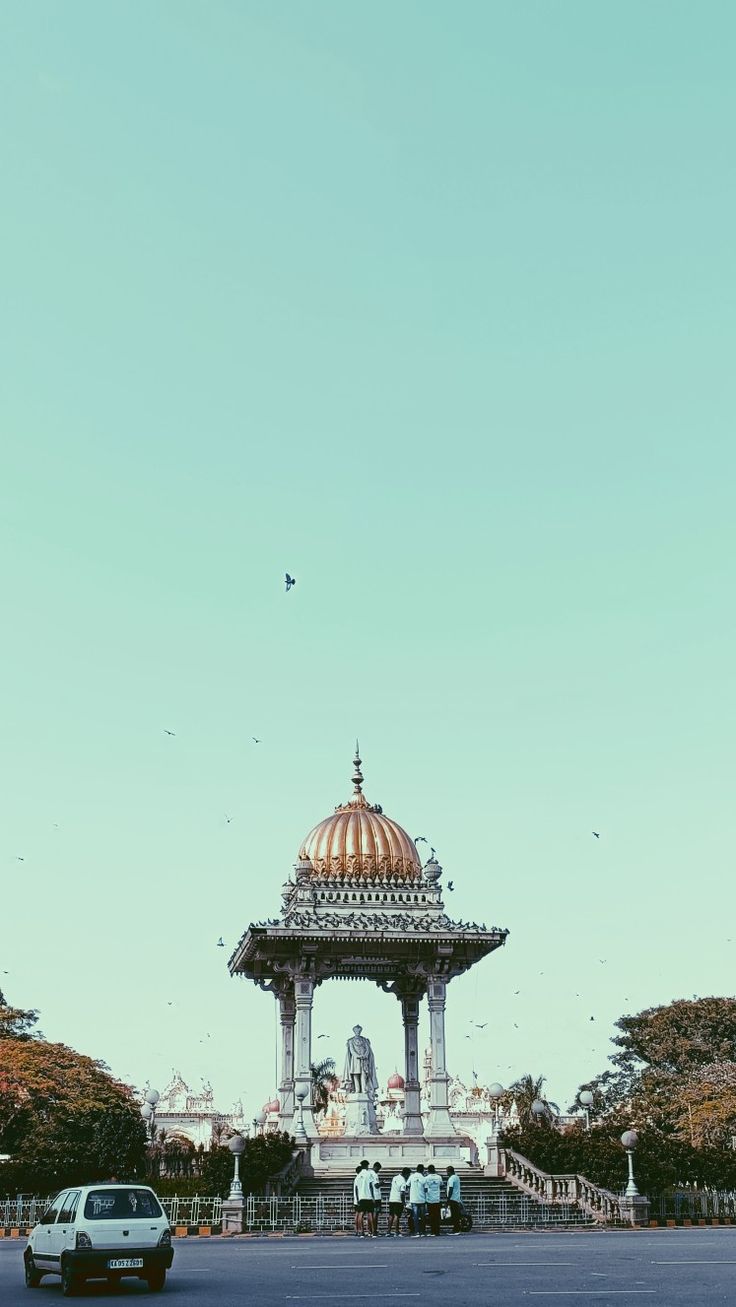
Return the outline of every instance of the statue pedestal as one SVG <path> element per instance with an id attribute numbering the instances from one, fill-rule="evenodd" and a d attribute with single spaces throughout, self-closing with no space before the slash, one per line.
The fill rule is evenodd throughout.
<path id="1" fill-rule="evenodd" d="M 346 1098 L 345 1119 L 345 1135 L 349 1137 L 376 1136 L 378 1132 L 374 1103 L 373 1098 L 364 1093 L 349 1093 Z"/>
<path id="2" fill-rule="evenodd" d="M 433 1162 L 438 1170 L 443 1171 L 450 1162 L 461 1173 L 477 1163 L 477 1147 L 470 1138 L 454 1133 L 451 1137 L 426 1139 L 420 1136 L 374 1135 L 345 1136 L 333 1139 L 323 1138 L 312 1144 L 310 1151 L 312 1173 L 317 1178 L 334 1173 L 345 1179 L 345 1192 L 349 1191 L 356 1167 L 366 1158 L 371 1166 L 377 1161 L 392 1172 L 400 1170 L 407 1165 L 413 1170 L 419 1162 L 426 1164 Z"/>

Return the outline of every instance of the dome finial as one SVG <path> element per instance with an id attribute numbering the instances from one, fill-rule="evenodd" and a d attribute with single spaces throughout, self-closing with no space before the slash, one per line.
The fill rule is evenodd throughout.
<path id="1" fill-rule="evenodd" d="M 354 773 L 352 777 L 354 788 L 354 795 L 362 795 L 362 788 L 363 776 L 361 770 L 361 759 L 359 755 L 359 744 L 356 738 L 356 748 L 354 760 Z"/>

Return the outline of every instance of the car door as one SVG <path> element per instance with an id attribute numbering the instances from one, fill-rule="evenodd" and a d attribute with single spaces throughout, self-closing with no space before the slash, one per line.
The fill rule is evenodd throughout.
<path id="1" fill-rule="evenodd" d="M 69 1190 L 63 1199 L 60 1212 L 55 1227 L 56 1233 L 55 1237 L 56 1249 L 60 1255 L 67 1249 L 74 1247 L 76 1234 L 75 1227 L 75 1218 L 80 1196 L 80 1190 Z"/>
<path id="2" fill-rule="evenodd" d="M 59 1268 L 60 1252 L 57 1248 L 57 1219 L 67 1192 L 63 1191 L 53 1201 L 44 1213 L 39 1224 L 34 1240 L 33 1255 L 40 1269 L 53 1270 Z"/>

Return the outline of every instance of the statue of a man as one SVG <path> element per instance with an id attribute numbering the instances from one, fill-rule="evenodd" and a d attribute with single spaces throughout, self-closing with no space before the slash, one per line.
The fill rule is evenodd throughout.
<path id="1" fill-rule="evenodd" d="M 362 1036 L 362 1026 L 356 1025 L 353 1029 L 353 1035 L 347 1042 L 345 1067 L 343 1081 L 348 1091 L 372 1096 L 378 1089 L 378 1084 L 374 1056 L 369 1039 Z"/>

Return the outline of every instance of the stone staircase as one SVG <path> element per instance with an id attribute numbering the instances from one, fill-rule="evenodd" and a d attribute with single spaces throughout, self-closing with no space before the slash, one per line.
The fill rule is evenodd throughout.
<path id="1" fill-rule="evenodd" d="M 549 1203 L 522 1190 L 507 1179 L 486 1177 L 479 1168 L 461 1171 L 460 1176 L 463 1202 L 473 1218 L 473 1229 L 485 1231 L 520 1228 L 595 1228 L 598 1222 L 573 1202 Z M 294 1193 L 301 1198 L 311 1200 L 320 1199 L 333 1210 L 339 1205 L 346 1213 L 352 1209 L 352 1188 L 355 1171 L 351 1170 L 312 1178 L 301 1177 Z M 383 1207 L 381 1227 L 385 1231 L 388 1195 L 396 1169 L 385 1167 L 381 1172 Z"/>

